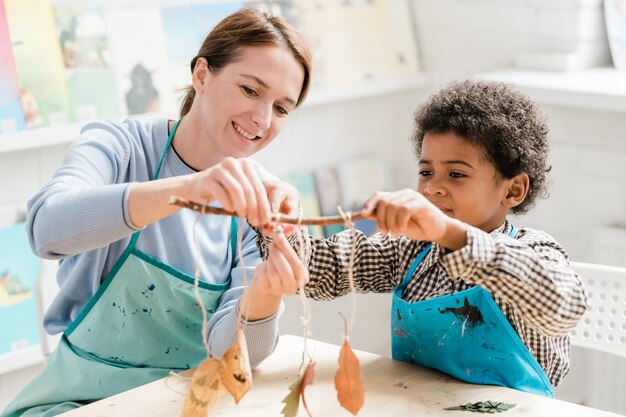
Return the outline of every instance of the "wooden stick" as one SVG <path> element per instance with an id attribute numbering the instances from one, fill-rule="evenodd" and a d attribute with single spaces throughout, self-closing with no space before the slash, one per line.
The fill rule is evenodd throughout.
<path id="1" fill-rule="evenodd" d="M 275 222 L 292 224 L 297 225 L 323 225 L 344 224 L 345 220 L 341 215 L 306 218 L 297 219 L 299 218 L 284 217 L 279 215 L 272 215 L 272 221 Z M 211 214 L 224 215 L 238 217 L 236 213 L 218 207 L 214 207 L 191 201 L 175 196 L 171 196 L 169 200 L 169 204 L 175 205 L 207 214 Z M 360 220 L 364 218 L 360 212 L 355 214 L 351 214 L 350 219 L 352 221 Z"/>

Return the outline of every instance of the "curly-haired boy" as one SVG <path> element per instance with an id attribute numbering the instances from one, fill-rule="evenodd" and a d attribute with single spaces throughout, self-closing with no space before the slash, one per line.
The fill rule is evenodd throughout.
<path id="1" fill-rule="evenodd" d="M 469 80 L 450 84 L 432 97 L 416 111 L 413 141 L 418 158 L 419 173 L 417 189 L 376 193 L 366 203 L 363 213 L 378 221 L 381 232 L 370 237 L 348 229 L 327 239 L 310 237 L 309 281 L 305 289 L 307 295 L 318 300 L 334 299 L 349 292 L 348 270 L 354 235 L 356 240 L 356 256 L 353 272 L 358 292 L 392 292 L 392 356 L 396 359 L 434 368 L 471 383 L 499 385 L 553 397 L 552 387 L 557 385 L 569 369 L 570 343 L 568 334 L 587 309 L 588 300 L 580 277 L 570 268 L 566 252 L 549 234 L 528 228 L 517 228 L 506 218 L 509 213 L 525 213 L 539 197 L 547 196 L 548 128 L 537 106 L 521 92 L 501 83 Z M 263 254 L 268 241 L 260 239 Z"/>

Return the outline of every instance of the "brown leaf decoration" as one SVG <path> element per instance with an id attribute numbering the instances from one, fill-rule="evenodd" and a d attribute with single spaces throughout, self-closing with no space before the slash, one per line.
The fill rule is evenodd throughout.
<path id="1" fill-rule="evenodd" d="M 364 404 L 364 386 L 361 379 L 359 361 L 350 346 L 347 339 L 345 339 L 340 351 L 339 358 L 339 367 L 335 375 L 335 387 L 337 391 L 337 396 L 339 404 L 355 416 Z"/>
<path id="2" fill-rule="evenodd" d="M 225 391 L 224 387 L 220 380 L 219 371 L 220 365 L 220 361 L 214 358 L 210 358 L 203 361 L 194 372 L 187 394 L 181 417 L 206 417 L 216 401 Z"/>
<path id="3" fill-rule="evenodd" d="M 246 341 L 243 328 L 239 328 L 237 332 L 237 336 L 234 343 L 225 353 L 221 361 L 221 365 L 219 369 L 219 373 L 221 380 L 225 387 L 232 396 L 237 404 L 243 396 L 247 393 L 251 386 L 252 376 Z"/>
<path id="4" fill-rule="evenodd" d="M 313 384 L 314 376 L 314 368 L 315 362 L 309 362 L 303 374 L 301 385 L 301 394 L 300 394 L 302 401 L 304 407 L 309 417 L 313 417 L 307 405 L 305 397 L 305 390 L 307 386 Z"/>
<path id="5" fill-rule="evenodd" d="M 286 405 L 284 407 L 281 411 L 281 414 L 285 417 L 296 417 L 299 407 L 299 400 L 301 392 L 302 382 L 302 378 L 299 374 L 297 379 L 294 383 L 290 385 L 288 395 L 280 402 Z"/>

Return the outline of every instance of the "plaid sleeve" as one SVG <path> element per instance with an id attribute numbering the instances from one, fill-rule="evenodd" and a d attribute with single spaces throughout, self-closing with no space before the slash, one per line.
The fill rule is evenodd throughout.
<path id="1" fill-rule="evenodd" d="M 546 233 L 530 229 L 521 229 L 516 240 L 503 234 L 489 234 L 467 225 L 468 242 L 465 247 L 442 256 L 441 262 L 451 278 L 460 279 L 487 289 L 498 304 L 504 304 L 519 312 L 526 322 L 543 334 L 550 336 L 566 335 L 578 322 L 588 307 L 588 298 L 580 277 L 570 268 L 566 252 L 553 238 Z"/>
<path id="2" fill-rule="evenodd" d="M 330 239 L 311 237 L 310 257 L 308 266 L 310 277 L 306 290 L 308 296 L 318 300 L 326 300 L 336 298 L 350 292 L 349 277 L 350 258 L 354 244 L 354 256 L 353 275 L 355 286 L 357 292 L 391 292 L 397 284 L 397 273 L 399 266 L 397 246 L 399 239 L 391 236 L 378 233 L 368 238 L 361 231 L 350 229 L 333 235 Z"/>
<path id="3" fill-rule="evenodd" d="M 305 289 L 307 296 L 317 300 L 330 300 L 346 294 L 350 292 L 349 276 L 350 256 L 355 242 L 353 276 L 357 292 L 390 292 L 397 285 L 398 257 L 397 247 L 399 238 L 378 233 L 368 238 L 361 231 L 350 229 L 336 234 L 329 238 L 319 238 L 303 233 L 303 238 L 298 237 L 295 232 L 289 239 L 290 243 L 300 254 L 299 249 L 303 242 L 307 256 L 305 260 L 309 271 L 309 282 Z M 257 243 L 263 259 L 267 257 L 271 237 L 259 236 Z"/>
<path id="4" fill-rule="evenodd" d="M 305 244 L 305 251 L 307 254 L 310 249 L 310 242 L 307 238 L 308 235 L 305 228 L 298 228 L 291 235 L 287 237 L 289 243 L 300 255 L 301 251 L 300 246 Z M 272 241 L 271 233 L 266 236 L 262 233 L 261 229 L 250 226 L 256 231 L 257 235 L 256 243 L 261 259 L 266 260 L 269 255 L 269 247 Z"/>

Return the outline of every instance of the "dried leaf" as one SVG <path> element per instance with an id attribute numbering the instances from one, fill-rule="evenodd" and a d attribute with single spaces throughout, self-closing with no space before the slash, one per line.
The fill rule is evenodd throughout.
<path id="1" fill-rule="evenodd" d="M 482 401 L 480 402 L 470 403 L 458 406 L 445 408 L 445 410 L 454 410 L 475 412 L 484 413 L 497 413 L 504 412 L 514 407 L 516 404 L 510 404 L 501 402 L 493 401 Z"/>
<path id="2" fill-rule="evenodd" d="M 281 403 L 285 404 L 284 408 L 281 410 L 281 414 L 285 417 L 294 417 L 297 415 L 299 407 L 299 400 L 301 391 L 302 383 L 302 379 L 299 375 L 298 378 L 294 383 L 290 385 L 289 390 L 289 394 L 283 399 Z"/>
<path id="3" fill-rule="evenodd" d="M 304 407 L 309 417 L 313 417 L 311 413 L 306 402 L 305 395 L 305 390 L 307 386 L 313 384 L 314 377 L 315 371 L 314 373 L 314 368 L 315 362 L 309 362 L 303 374 L 301 385 L 301 394 L 300 394 L 302 401 Z"/>
<path id="4" fill-rule="evenodd" d="M 337 391 L 337 397 L 340 405 L 356 416 L 364 403 L 364 386 L 361 379 L 359 361 L 349 344 L 346 338 L 340 350 L 339 359 L 339 367 L 335 375 L 335 387 Z"/>
<path id="5" fill-rule="evenodd" d="M 246 341 L 243 328 L 239 328 L 237 332 L 237 336 L 234 343 L 224 354 L 219 371 L 220 378 L 225 387 L 232 396 L 237 404 L 243 396 L 247 393 L 251 386 L 252 376 Z"/>
<path id="6" fill-rule="evenodd" d="M 225 391 L 223 384 L 221 383 L 218 370 L 220 366 L 220 361 L 214 358 L 210 358 L 203 361 L 198 367 L 193 374 L 186 398 L 181 417 L 206 417 L 216 401 Z"/>

